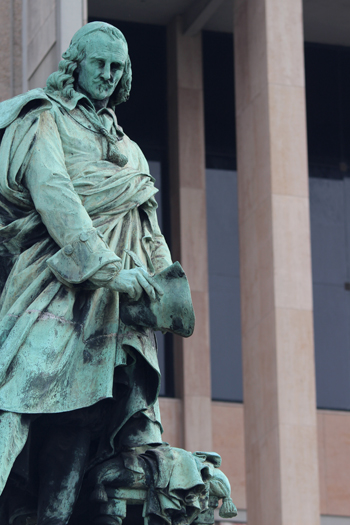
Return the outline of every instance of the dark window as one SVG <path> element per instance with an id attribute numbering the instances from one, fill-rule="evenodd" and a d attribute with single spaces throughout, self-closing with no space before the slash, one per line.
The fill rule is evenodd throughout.
<path id="1" fill-rule="evenodd" d="M 350 293 L 347 289 L 350 276 L 350 166 L 350 49 L 345 47 L 305 43 L 305 70 L 309 168 L 313 290 L 317 404 L 318 408 L 350 410 Z"/>
<path id="2" fill-rule="evenodd" d="M 310 176 L 321 178 L 341 178 L 349 175 L 350 167 L 350 49 L 346 47 L 306 43 L 305 48 L 306 105 L 307 115 L 308 143 L 308 149 Z"/>
<path id="3" fill-rule="evenodd" d="M 130 99 L 126 102 L 116 107 L 116 113 L 119 123 L 123 128 L 126 134 L 139 145 L 150 164 L 151 172 L 156 180 L 155 185 L 160 190 L 156 197 L 159 203 L 158 216 L 162 231 L 170 246 L 170 228 L 167 159 L 167 90 L 166 77 L 167 73 L 166 60 L 166 28 L 162 26 L 132 23 L 112 20 L 104 20 L 122 31 L 128 43 L 133 75 Z M 159 362 L 162 374 L 161 395 L 174 396 L 172 335 L 157 333 Z M 90 22 L 95 20 L 91 18 Z"/>
<path id="4" fill-rule="evenodd" d="M 237 180 L 236 159 L 233 41 L 232 34 L 209 32 L 203 32 L 203 68 L 206 162 L 207 170 L 206 175 L 209 289 L 212 398 L 216 400 L 233 401 L 243 401 L 242 382 L 239 261 L 238 230 Z"/>
<path id="5" fill-rule="evenodd" d="M 241 340 L 240 293 L 238 218 L 237 193 L 237 173 L 232 171 L 207 169 L 206 176 L 208 251 L 209 288 L 210 331 L 212 398 L 216 400 L 231 401 L 243 401 L 242 372 Z"/>
<path id="6" fill-rule="evenodd" d="M 236 148 L 235 115 L 234 70 L 233 47 L 233 34 L 205 31 L 202 38 L 203 46 L 203 72 L 204 94 L 205 134 L 206 160 L 207 168 L 232 170 L 236 170 Z"/>
<path id="7" fill-rule="evenodd" d="M 316 368 L 317 406 L 321 408 L 350 410 L 350 293 L 345 287 L 350 275 L 350 179 L 339 180 L 315 178 L 310 178 L 310 203 L 314 313 L 315 354 Z"/>

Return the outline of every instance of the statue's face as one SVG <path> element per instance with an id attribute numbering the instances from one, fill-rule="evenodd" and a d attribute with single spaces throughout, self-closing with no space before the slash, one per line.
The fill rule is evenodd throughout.
<path id="1" fill-rule="evenodd" d="M 127 47 L 121 40 L 117 40 L 105 33 L 99 31 L 91 35 L 86 46 L 86 58 L 80 63 L 78 71 L 78 89 L 87 95 L 90 99 L 100 101 L 107 99 L 112 95 L 123 74 L 124 68 L 127 58 Z"/>

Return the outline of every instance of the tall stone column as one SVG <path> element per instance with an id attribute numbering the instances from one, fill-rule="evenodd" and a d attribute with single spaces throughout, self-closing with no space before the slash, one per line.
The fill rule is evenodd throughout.
<path id="1" fill-rule="evenodd" d="M 22 92 L 22 0 L 8 0 L 5 2 L 0 2 L 0 95 L 0 101 L 5 100 Z"/>
<path id="2" fill-rule="evenodd" d="M 12 4 L 9 2 L 1 2 L 0 7 L 0 61 L 1 65 L 0 72 L 0 99 L 1 101 L 11 97 L 12 93 L 12 83 L 13 79 L 12 62 Z"/>
<path id="3" fill-rule="evenodd" d="M 237 135 L 242 326 L 247 493 L 248 525 L 294 525 L 299 522 L 315 525 L 320 523 L 317 449 L 310 238 L 303 43 L 302 0 L 236 0 L 234 25 Z"/>
<path id="4" fill-rule="evenodd" d="M 194 335 L 188 339 L 175 338 L 175 359 L 176 396 L 183 399 L 183 446 L 190 450 L 211 450 L 212 437 L 211 422 L 211 392 L 210 369 L 208 282 L 205 175 L 205 163 L 201 34 L 191 38 L 182 35 L 181 18 L 175 18 L 168 27 L 168 61 L 169 139 L 169 163 L 172 233 L 172 252 L 174 260 L 179 260 L 183 266 L 190 283 L 196 318 L 196 325 Z"/>
<path id="5" fill-rule="evenodd" d="M 63 53 L 68 49 L 72 37 L 81 27 L 87 23 L 87 0 L 76 0 L 73 2 L 70 0 L 56 0 L 56 13 L 57 51 L 57 60 L 60 61 Z"/>

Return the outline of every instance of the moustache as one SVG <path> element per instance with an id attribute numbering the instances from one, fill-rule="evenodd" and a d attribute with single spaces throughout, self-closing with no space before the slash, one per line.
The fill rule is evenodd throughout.
<path id="1" fill-rule="evenodd" d="M 99 86 L 106 88 L 110 88 L 114 87 L 114 82 L 112 81 L 108 81 L 100 79 L 96 80 L 95 83 Z"/>

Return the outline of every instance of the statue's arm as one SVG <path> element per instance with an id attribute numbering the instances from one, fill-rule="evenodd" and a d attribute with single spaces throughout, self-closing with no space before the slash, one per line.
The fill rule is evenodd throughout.
<path id="1" fill-rule="evenodd" d="M 76 284 L 82 282 L 96 274 L 100 270 L 105 269 L 103 273 L 106 282 L 113 278 L 120 269 L 120 259 L 106 245 L 93 226 L 91 218 L 84 207 L 80 198 L 75 191 L 65 166 L 64 155 L 60 138 L 55 121 L 50 112 L 45 112 L 40 115 L 40 121 L 35 138 L 35 144 L 31 151 L 30 158 L 26 164 L 23 183 L 29 191 L 35 207 L 47 229 L 49 234 L 62 250 L 48 260 L 48 264 L 59 280 L 67 284 Z"/>

